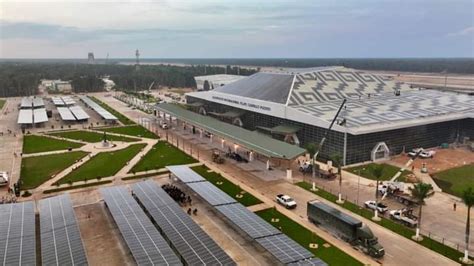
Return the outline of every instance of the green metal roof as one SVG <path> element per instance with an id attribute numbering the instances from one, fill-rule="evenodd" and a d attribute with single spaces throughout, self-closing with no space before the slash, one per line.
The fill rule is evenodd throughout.
<path id="1" fill-rule="evenodd" d="M 208 116 L 204 116 L 184 109 L 174 104 L 164 103 L 156 105 L 156 109 L 169 114 L 179 119 L 201 128 L 211 133 L 232 141 L 239 145 L 263 155 L 274 158 L 287 159 L 293 159 L 300 155 L 304 154 L 306 150 L 298 146 L 274 139 L 269 136 L 254 131 L 250 131 L 243 128 L 222 122 L 214 118 Z"/>
<path id="2" fill-rule="evenodd" d="M 280 134 L 293 134 L 300 130 L 301 128 L 302 127 L 291 125 L 280 125 L 270 128 L 261 126 L 257 126 L 257 128 L 273 133 Z"/>

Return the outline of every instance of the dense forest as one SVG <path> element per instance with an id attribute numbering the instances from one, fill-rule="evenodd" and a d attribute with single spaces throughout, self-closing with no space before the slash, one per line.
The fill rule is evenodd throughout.
<path id="1" fill-rule="evenodd" d="M 92 64 L 64 62 L 50 62 L 46 63 L 38 62 L 7 62 L 0 63 L 0 97 L 23 96 L 36 94 L 38 86 L 41 79 L 58 79 L 70 81 L 75 92 L 91 92 L 103 90 L 104 84 L 101 78 L 105 76 L 110 76 L 110 79 L 114 81 L 118 89 L 132 91 L 146 89 L 153 83 L 155 89 L 159 86 L 182 87 L 195 87 L 196 85 L 193 77 L 200 75 L 223 74 L 222 73 L 248 75 L 255 73 L 255 70 L 252 70 L 228 66 L 227 70 L 223 67 L 214 67 L 201 65 L 195 66 L 146 65 L 140 65 L 139 69 L 132 65 L 106 64 Z"/>

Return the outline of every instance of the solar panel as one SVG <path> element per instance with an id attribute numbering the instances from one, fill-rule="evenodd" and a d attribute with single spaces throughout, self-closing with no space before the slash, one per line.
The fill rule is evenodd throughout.
<path id="1" fill-rule="evenodd" d="M 47 122 L 48 120 L 47 113 L 45 108 L 38 108 L 33 110 L 34 123 L 40 123 Z"/>
<path id="2" fill-rule="evenodd" d="M 179 165 L 175 166 L 166 166 L 166 168 L 176 176 L 180 181 L 184 183 L 188 183 L 206 181 L 202 176 L 192 170 L 192 169 L 185 165 Z"/>
<path id="3" fill-rule="evenodd" d="M 309 258 L 311 259 L 307 259 L 292 263 L 288 264 L 290 266 L 327 266 L 328 264 L 318 258 Z"/>
<path id="4" fill-rule="evenodd" d="M 118 120 L 118 118 L 113 115 L 98 104 L 86 96 L 79 96 L 80 98 L 85 104 L 93 109 L 104 119 L 109 120 Z"/>
<path id="5" fill-rule="evenodd" d="M 65 105 L 65 104 L 61 98 L 59 97 L 52 97 L 52 100 L 55 106 L 61 106 Z"/>
<path id="6" fill-rule="evenodd" d="M 31 109 L 21 109 L 19 112 L 18 120 L 17 123 L 20 124 L 32 124 L 33 122 L 33 110 Z"/>
<path id="7" fill-rule="evenodd" d="M 206 201 L 211 205 L 214 206 L 236 203 L 237 201 L 221 190 L 216 187 L 211 183 L 206 181 L 204 182 L 187 183 L 188 187 L 190 188 Z"/>
<path id="8" fill-rule="evenodd" d="M 68 193 L 62 195 L 40 200 L 40 220 L 41 242 L 42 265 L 87 265 L 87 260 L 85 252 L 73 208 L 72 203 Z"/>
<path id="9" fill-rule="evenodd" d="M 24 203 L 4 204 L 0 206 L 0 265 L 36 265 L 36 251 L 35 228 L 35 217 L 34 202 L 26 202 Z"/>
<path id="10" fill-rule="evenodd" d="M 307 259 L 312 258 L 314 255 L 306 249 L 287 236 L 283 234 L 271 236 L 256 239 L 256 241 L 276 258 L 281 262 L 285 264 L 296 262 Z"/>
<path id="11" fill-rule="evenodd" d="M 153 218 L 153 219 L 188 265 L 236 265 L 234 261 L 195 223 L 167 193 L 154 182 L 150 180 L 143 182 L 137 183 L 133 185 L 133 191 L 139 200 Z"/>
<path id="12" fill-rule="evenodd" d="M 43 98 L 33 98 L 32 104 L 33 102 L 33 107 L 42 107 L 46 106 L 44 104 Z"/>
<path id="13" fill-rule="evenodd" d="M 32 98 L 24 97 L 23 99 L 22 97 L 21 104 L 21 108 L 32 108 L 33 103 Z"/>
<path id="14" fill-rule="evenodd" d="M 73 114 L 77 120 L 85 120 L 90 118 L 88 114 L 79 106 L 73 106 L 68 109 L 73 113 Z"/>
<path id="15" fill-rule="evenodd" d="M 76 119 L 69 109 L 70 108 L 64 107 L 57 107 L 57 109 L 60 115 L 62 120 L 67 121 L 75 121 Z"/>
<path id="16" fill-rule="evenodd" d="M 255 214 L 239 203 L 240 204 L 231 204 L 227 205 L 217 206 L 216 209 L 234 224 L 247 234 L 252 238 L 255 239 L 267 236 L 281 234 L 281 232 L 261 218 Z"/>
<path id="17" fill-rule="evenodd" d="M 100 191 L 110 212 L 122 235 L 134 258 L 138 265 L 182 265 L 179 259 L 170 247 L 166 241 L 157 230 L 135 200 L 129 193 L 126 187 L 120 186 L 115 187 L 101 188 Z"/>

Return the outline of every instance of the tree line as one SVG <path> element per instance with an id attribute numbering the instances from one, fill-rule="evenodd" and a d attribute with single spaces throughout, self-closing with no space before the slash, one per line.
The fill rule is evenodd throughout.
<path id="1" fill-rule="evenodd" d="M 138 69 L 133 65 L 107 64 L 91 64 L 64 62 L 50 62 L 46 63 L 38 62 L 2 62 L 0 65 L 0 97 L 26 96 L 36 94 L 41 79 L 45 79 L 70 81 L 74 92 L 94 92 L 103 90 L 104 86 L 103 77 L 108 76 L 115 82 L 117 90 L 136 91 L 148 89 L 152 83 L 154 89 L 160 86 L 177 87 L 196 87 L 194 76 L 220 74 L 231 74 L 250 75 L 256 72 L 256 70 L 227 66 L 227 68 L 221 67 L 200 65 L 190 66 L 158 65 L 140 65 Z"/>

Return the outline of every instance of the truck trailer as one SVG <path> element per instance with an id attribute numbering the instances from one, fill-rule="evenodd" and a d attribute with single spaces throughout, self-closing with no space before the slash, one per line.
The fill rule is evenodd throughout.
<path id="1" fill-rule="evenodd" d="M 341 239 L 351 244 L 351 245 L 359 247 L 363 252 L 375 258 L 380 258 L 384 256 L 385 252 L 383 247 L 378 242 L 378 240 L 367 225 L 356 219 L 318 200 L 314 200 L 307 203 L 307 214 L 309 221 L 317 225 L 326 229 Z"/>

